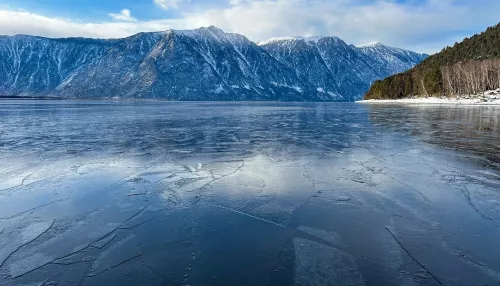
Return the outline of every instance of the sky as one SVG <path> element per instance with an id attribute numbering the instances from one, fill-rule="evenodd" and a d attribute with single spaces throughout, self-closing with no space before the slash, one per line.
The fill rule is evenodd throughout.
<path id="1" fill-rule="evenodd" d="M 358 45 L 373 42 L 379 42 L 388 45 L 431 54 L 498 23 L 500 7 L 500 0 L 212 0 L 208 1 L 204 0 L 0 0 L 0 35 L 24 34 L 51 37 L 78 37 L 111 38 L 125 37 L 139 32 L 158 31 L 173 29 L 191 29 L 213 25 L 226 31 L 243 34 L 253 41 L 258 42 L 273 37 L 298 36 L 338 36 L 350 44 Z"/>

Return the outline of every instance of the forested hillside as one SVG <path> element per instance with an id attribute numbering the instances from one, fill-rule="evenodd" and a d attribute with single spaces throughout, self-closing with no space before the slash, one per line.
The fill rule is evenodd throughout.
<path id="1" fill-rule="evenodd" d="M 495 26 L 488 28 L 485 32 L 466 39 L 461 43 L 457 43 L 452 47 L 447 47 L 439 53 L 429 57 L 411 70 L 387 78 L 383 80 L 374 82 L 369 92 L 365 95 L 365 99 L 393 99 L 414 96 L 450 96 L 468 94 L 476 94 L 488 90 L 500 88 L 500 23 Z"/>

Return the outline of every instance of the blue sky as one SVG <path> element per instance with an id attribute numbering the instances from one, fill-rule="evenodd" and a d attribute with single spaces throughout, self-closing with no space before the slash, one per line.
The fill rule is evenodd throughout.
<path id="1" fill-rule="evenodd" d="M 168 10 L 162 9 L 151 0 L 69 0 L 40 0 L 36 1 L 32 0 L 23 0 L 7 1 L 3 2 L 14 9 L 24 9 L 32 12 L 49 16 L 65 17 L 85 19 L 93 21 L 106 21 L 110 19 L 108 13 L 117 12 L 123 9 L 128 9 L 133 11 L 135 17 L 142 20 L 147 20 L 158 19 L 168 17 L 178 17 L 178 9 L 172 9 Z"/>
<path id="2" fill-rule="evenodd" d="M 82 36 L 86 37 L 109 38 L 123 37 L 139 32 L 172 29 L 191 29 L 203 26 L 215 25 L 229 32 L 240 33 L 257 42 L 271 37 L 292 36 L 337 36 L 352 44 L 360 44 L 377 41 L 385 44 L 427 53 L 437 52 L 442 48 L 499 22 L 500 1 L 496 0 L 301 0 L 215 0 L 211 1 L 193 0 L 3 0 L 0 4 L 0 35 L 27 34 L 54 37 Z"/>
<path id="3" fill-rule="evenodd" d="M 22 9 L 39 14 L 56 17 L 67 17 L 92 21 L 105 21 L 109 20 L 109 13 L 117 12 L 123 9 L 127 9 L 133 12 L 133 17 L 143 21 L 182 17 L 185 12 L 220 7 L 228 6 L 230 0 L 212 0 L 208 1 L 200 0 L 157 0 L 156 2 L 152 0 L 35 0 L 16 0 L 12 1 L 6 0 L 2 0 L 3 5 L 12 9 Z"/>

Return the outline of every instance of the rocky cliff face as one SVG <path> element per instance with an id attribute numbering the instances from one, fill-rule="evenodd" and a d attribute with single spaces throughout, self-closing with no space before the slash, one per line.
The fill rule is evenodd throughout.
<path id="1" fill-rule="evenodd" d="M 298 101 L 332 101 L 357 99 L 366 91 L 373 80 L 410 68 L 426 56 L 388 47 L 358 48 L 346 44 L 338 38 L 322 38 L 315 40 L 271 41 L 257 45 L 241 35 L 226 33 L 214 27 L 185 31 L 172 30 L 153 33 L 141 33 L 124 39 L 104 40 L 78 38 L 54 39 L 26 36 L 0 37 L 0 96 L 49 96 L 71 98 L 158 98 L 174 100 L 267 100 Z"/>

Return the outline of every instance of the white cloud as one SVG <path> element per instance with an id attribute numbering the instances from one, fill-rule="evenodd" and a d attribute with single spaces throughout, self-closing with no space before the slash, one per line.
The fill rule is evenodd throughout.
<path id="1" fill-rule="evenodd" d="M 131 14 L 130 10 L 126 9 L 124 9 L 119 12 L 121 13 L 110 13 L 109 16 L 111 16 L 114 20 L 118 21 L 122 21 L 131 22 L 137 21 L 133 16 L 132 18 Z"/>
<path id="2" fill-rule="evenodd" d="M 153 0 L 153 3 L 165 10 L 172 9 L 176 9 L 182 0 Z"/>
<path id="3" fill-rule="evenodd" d="M 131 22 L 105 22 L 99 23 L 83 22 L 72 19 L 49 17 L 24 11 L 0 10 L 0 34 L 12 35 L 21 34 L 36 35 L 48 37 L 82 37 L 105 38 L 114 38 L 125 37 L 137 33 L 147 31 L 157 31 L 164 30 L 176 27 L 183 27 L 182 21 L 176 20 L 141 21 Z"/>
<path id="4" fill-rule="evenodd" d="M 446 45 L 451 44 L 458 38 L 462 38 L 469 35 L 471 31 L 478 32 L 489 26 L 497 23 L 498 17 L 494 11 L 500 10 L 500 0 L 482 0 L 481 6 L 466 0 L 426 0 L 399 2 L 391 0 L 367 1 L 337 0 L 230 0 L 229 7 L 222 9 L 213 9 L 188 15 L 227 30 L 241 33 L 256 41 L 272 37 L 292 36 L 335 35 L 345 40 L 349 43 L 358 44 L 377 41 L 387 44 L 424 52 L 436 52 Z"/>
<path id="5" fill-rule="evenodd" d="M 20 33 L 54 37 L 79 36 L 107 38 L 123 37 L 142 31 L 153 31 L 171 29 L 187 29 L 213 25 L 231 32 L 241 33 L 254 41 L 258 41 L 277 36 L 335 35 L 352 44 L 360 44 L 376 41 L 395 46 L 423 52 L 437 52 L 446 45 L 451 45 L 474 32 L 480 32 L 488 26 L 496 24 L 498 20 L 496 13 L 500 8 L 500 0 L 482 0 L 481 6 L 468 0 L 426 0 L 399 2 L 392 0 L 364 1 L 354 0 L 226 0 L 226 7 L 207 7 L 205 2 L 203 9 L 193 0 L 189 11 L 178 10 L 180 17 L 172 19 L 126 22 L 127 18 L 133 18 L 129 12 L 117 14 L 119 22 L 83 22 L 73 19 L 55 18 L 18 10 L 0 9 L 0 34 L 16 34 Z M 153 0 L 157 5 L 166 9 L 177 7 L 181 0 Z"/>

